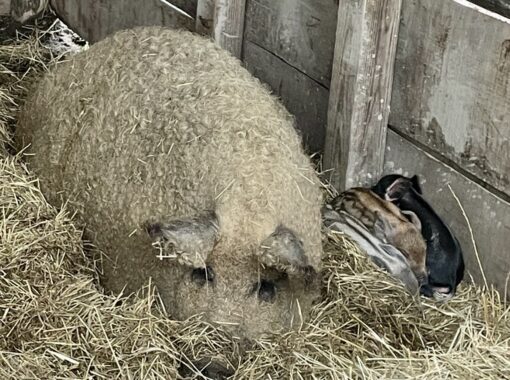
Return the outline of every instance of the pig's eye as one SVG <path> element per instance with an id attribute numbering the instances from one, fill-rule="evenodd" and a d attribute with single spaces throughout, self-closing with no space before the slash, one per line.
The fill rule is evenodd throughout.
<path id="1" fill-rule="evenodd" d="M 215 275 L 214 272 L 211 267 L 207 266 L 205 267 L 207 268 L 196 268 L 192 270 L 191 277 L 192 281 L 196 283 L 196 284 L 200 286 L 204 286 L 207 283 L 212 284 L 214 280 Z"/>
<path id="2" fill-rule="evenodd" d="M 265 280 L 261 280 L 260 282 L 255 283 L 253 288 L 253 292 L 257 292 L 257 295 L 260 300 L 264 302 L 273 302 L 276 294 L 276 287 L 274 283 L 270 281 Z"/>

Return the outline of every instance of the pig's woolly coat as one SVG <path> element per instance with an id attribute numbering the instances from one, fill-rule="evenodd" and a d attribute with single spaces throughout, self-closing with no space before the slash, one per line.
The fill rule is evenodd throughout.
<path id="1" fill-rule="evenodd" d="M 246 277 L 257 276 L 258 265 L 250 258 L 255 249 L 281 224 L 295 231 L 303 243 L 310 264 L 319 271 L 321 256 L 320 215 L 321 195 L 319 184 L 308 158 L 304 153 L 291 116 L 275 97 L 234 58 L 210 41 L 191 33 L 156 27 L 145 27 L 116 33 L 59 65 L 42 80 L 27 101 L 18 123 L 17 140 L 20 147 L 30 143 L 28 162 L 41 180 L 41 187 L 52 204 L 67 200 L 79 211 L 78 216 L 87 227 L 92 241 L 113 260 L 104 260 L 106 287 L 119 292 L 127 282 L 127 291 L 133 291 L 153 277 L 170 312 L 182 319 L 196 311 L 208 313 L 211 319 L 231 319 L 233 315 L 243 314 L 244 328 L 263 331 L 273 319 L 292 318 L 289 311 L 278 310 L 278 306 L 249 304 L 241 300 L 249 283 Z M 145 220 L 191 216 L 211 208 L 217 212 L 221 236 L 212 258 L 218 282 L 212 293 L 205 296 L 174 290 L 182 286 L 183 276 L 155 257 L 156 253 L 141 225 Z M 305 294 L 300 302 L 308 305 L 312 295 L 298 279 L 294 284 Z M 120 269 L 113 277 L 111 271 L 114 264 Z M 222 295 L 215 298 L 214 291 Z"/>

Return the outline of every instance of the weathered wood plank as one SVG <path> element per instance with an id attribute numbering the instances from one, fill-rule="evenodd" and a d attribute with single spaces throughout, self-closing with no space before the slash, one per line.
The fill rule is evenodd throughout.
<path id="1" fill-rule="evenodd" d="M 91 43 L 95 42 L 116 31 L 137 26 L 158 25 L 195 30 L 195 18 L 196 0 L 147 0 L 142 3 L 137 0 L 81 0 L 77 1 L 63 0 L 51 0 L 51 5 L 58 15 L 80 36 Z M 183 12 L 177 11 L 168 4 L 173 4 Z M 189 14 L 190 9 L 194 12 Z"/>
<path id="2" fill-rule="evenodd" d="M 448 183 L 460 200 L 470 221 L 477 246 L 482 267 L 489 283 L 494 285 L 500 292 L 504 292 L 505 285 L 510 272 L 510 252 L 508 248 L 510 244 L 510 204 L 499 198 L 417 147 L 413 144 L 403 139 L 390 129 L 388 133 L 384 174 L 397 173 L 408 175 L 418 174 L 421 178 L 424 194 L 438 213 L 449 225 L 459 239 L 464 252 L 467 270 L 480 285 L 483 281 L 466 221 L 462 214 L 461 210 L 448 187 Z"/>
<path id="3" fill-rule="evenodd" d="M 387 120 L 388 120 L 394 58 L 397 40 L 401 0 L 340 0 L 339 7 L 335 52 L 329 102 L 328 121 L 324 154 L 324 165 L 326 169 L 332 169 L 330 180 L 333 185 L 340 190 L 354 186 L 363 185 L 381 174 L 383 167 Z"/>
<path id="4" fill-rule="evenodd" d="M 446 1 L 424 0 L 410 0 L 403 3 L 402 14 L 395 67 L 394 86 L 389 123 L 415 139 L 441 153 L 470 173 L 479 177 L 497 189 L 510 195 L 510 21 L 501 16 L 479 8 L 464 0 Z"/>
<path id="5" fill-rule="evenodd" d="M 328 104 L 328 90 L 299 71 L 264 49 L 250 42 L 244 40 L 244 59 L 246 68 L 262 81 L 268 84 L 276 95 L 280 97 L 286 107 L 296 118 L 297 129 L 302 133 L 305 146 L 310 153 L 319 151 L 323 148 Z"/>
<path id="6" fill-rule="evenodd" d="M 215 0 L 198 0 L 197 5 L 196 14 L 196 18 L 195 31 L 200 34 L 205 35 L 211 36 L 212 35 L 214 20 L 214 16 Z"/>
<path id="7" fill-rule="evenodd" d="M 237 58 L 241 58 L 242 50 L 246 0 L 215 0 L 214 21 L 213 31 L 214 39 L 221 47 L 228 51 Z"/>
<path id="8" fill-rule="evenodd" d="M 338 6 L 336 1 L 330 0 L 247 0 L 246 15 L 245 38 L 271 52 L 325 86 L 329 88 L 331 77 L 331 71 L 333 56 Z"/>

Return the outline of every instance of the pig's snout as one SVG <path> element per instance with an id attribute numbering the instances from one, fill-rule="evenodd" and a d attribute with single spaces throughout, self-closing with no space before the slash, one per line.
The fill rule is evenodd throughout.
<path id="1" fill-rule="evenodd" d="M 416 273 L 416 277 L 420 286 L 427 286 L 428 284 L 428 275 L 427 273 L 423 271 L 420 271 Z"/>
<path id="2" fill-rule="evenodd" d="M 182 366 L 180 372 L 182 376 L 191 376 L 198 373 L 204 377 L 208 379 L 217 380 L 224 380 L 228 379 L 233 376 L 235 371 L 232 368 L 225 365 L 216 360 L 209 358 L 203 358 L 198 360 L 194 361 L 189 365 Z"/>

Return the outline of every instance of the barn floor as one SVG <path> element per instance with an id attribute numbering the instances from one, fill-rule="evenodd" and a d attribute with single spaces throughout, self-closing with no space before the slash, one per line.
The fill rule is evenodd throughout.
<path id="1" fill-rule="evenodd" d="M 166 318 L 156 295 L 118 299 L 104 294 L 98 284 L 94 264 L 84 252 L 80 230 L 74 225 L 71 210 L 57 210 L 48 204 L 40 192 L 37 183 L 19 158 L 0 148 L 0 378 L 119 379 L 181 378 L 186 371 L 186 378 L 200 378 L 191 363 L 202 357 L 215 357 L 235 370 L 234 379 L 378 379 L 382 378 L 445 379 L 510 379 L 510 306 L 494 291 L 463 283 L 457 296 L 448 304 L 438 304 L 422 298 L 420 304 L 385 273 L 377 269 L 343 236 L 324 233 L 325 258 L 322 300 L 315 306 L 311 319 L 298 331 L 269 337 L 255 342 L 251 350 L 241 355 L 238 343 L 216 328 L 196 318 L 185 321 L 174 321 Z M 23 99 L 28 83 L 42 74 L 50 62 L 62 52 L 53 46 L 40 44 L 41 30 L 34 29 L 19 40 L 0 43 L 0 138 L 7 145 L 16 112 Z"/>

